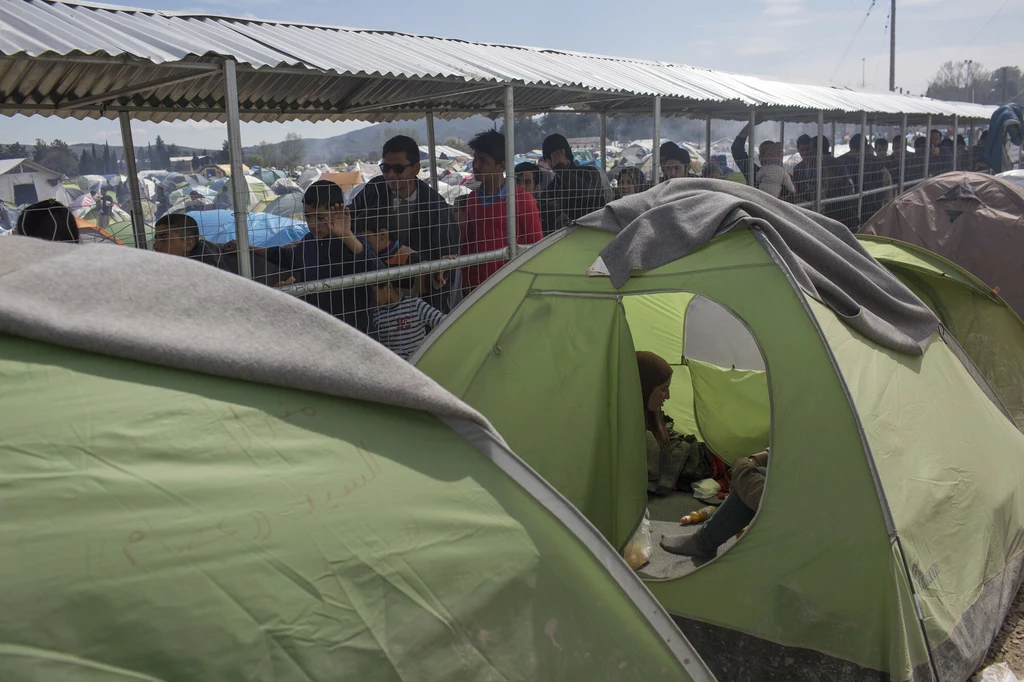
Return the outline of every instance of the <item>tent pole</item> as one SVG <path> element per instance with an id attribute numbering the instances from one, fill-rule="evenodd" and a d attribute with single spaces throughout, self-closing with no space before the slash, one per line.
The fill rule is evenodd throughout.
<path id="1" fill-rule="evenodd" d="M 608 170 L 607 157 L 607 119 L 606 114 L 603 110 L 599 115 L 600 152 L 601 156 L 601 169 L 606 175 Z"/>
<path id="2" fill-rule="evenodd" d="M 903 194 L 905 182 L 906 146 L 907 124 L 907 115 L 903 114 L 901 119 L 900 134 L 899 174 L 898 185 L 899 194 Z"/>
<path id="3" fill-rule="evenodd" d="M 929 176 L 929 171 L 931 152 L 931 142 L 932 116 L 930 113 L 927 117 L 927 121 L 925 134 L 926 140 L 925 148 L 926 152 L 923 171 L 923 179 L 927 179 Z"/>
<path id="4" fill-rule="evenodd" d="M 516 186 L 514 170 L 515 163 L 514 144 L 514 111 L 513 86 L 506 84 L 504 96 L 505 167 L 507 226 L 507 234 L 509 254 L 510 258 L 515 257 L 517 253 L 516 205 Z"/>
<path id="5" fill-rule="evenodd" d="M 705 166 L 710 166 L 711 161 L 712 147 L 711 137 L 712 119 L 711 114 L 708 114 L 706 118 L 705 127 L 705 151 L 706 155 L 705 162 Z"/>
<path id="6" fill-rule="evenodd" d="M 864 188 L 864 179 L 865 161 L 867 153 L 867 112 L 863 111 L 861 119 L 861 134 L 858 175 L 858 195 L 856 221 L 860 226 L 863 206 Z"/>
<path id="7" fill-rule="evenodd" d="M 955 113 L 953 120 L 953 154 L 952 159 L 954 171 L 959 170 L 957 163 L 958 161 L 958 148 L 957 139 L 959 132 L 959 117 Z"/>
<path id="8" fill-rule="evenodd" d="M 430 180 L 432 188 L 436 191 L 438 186 L 438 179 L 436 163 L 437 161 L 436 142 L 433 111 L 428 111 L 426 115 L 426 123 L 428 143 L 428 154 L 430 165 Z"/>
<path id="9" fill-rule="evenodd" d="M 235 61 L 229 59 L 224 61 L 225 99 L 225 110 L 227 122 L 229 159 L 231 176 L 233 214 L 235 221 L 239 274 L 248 279 L 252 278 L 251 265 L 249 254 L 248 224 L 247 220 L 248 208 L 248 185 L 243 174 L 239 107 Z"/>
<path id="10" fill-rule="evenodd" d="M 755 173 L 755 167 L 754 154 L 756 146 L 756 135 L 755 131 L 756 125 L 756 109 L 751 109 L 749 116 L 749 134 L 747 142 L 748 144 L 748 162 L 747 183 L 750 187 L 754 187 L 756 178 Z"/>
<path id="11" fill-rule="evenodd" d="M 819 110 L 817 122 L 817 136 L 816 140 L 817 148 L 815 152 L 816 166 L 816 184 L 815 211 L 821 213 L 822 189 L 822 141 L 824 130 L 824 112 Z"/>
<path id="12" fill-rule="evenodd" d="M 131 217 L 136 248 L 146 249 L 147 245 L 141 199 L 141 194 L 136 162 L 130 116 L 127 111 L 121 111 L 119 117 L 126 167 L 132 203 Z"/>
<path id="13" fill-rule="evenodd" d="M 655 95 L 653 102 L 653 124 L 652 141 L 653 145 L 652 154 L 652 175 L 651 186 L 658 184 L 660 176 L 660 147 L 661 143 L 660 138 L 661 100 L 661 95 Z"/>

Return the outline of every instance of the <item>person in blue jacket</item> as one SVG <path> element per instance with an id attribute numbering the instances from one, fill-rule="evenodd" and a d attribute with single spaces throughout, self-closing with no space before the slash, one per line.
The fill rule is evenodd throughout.
<path id="1" fill-rule="evenodd" d="M 253 249 L 257 255 L 280 267 L 282 280 L 276 285 L 281 286 L 301 282 L 310 282 L 360 273 L 378 269 L 377 257 L 369 243 L 352 232 L 350 215 L 345 206 L 343 189 L 334 182 L 320 180 L 310 185 L 303 197 L 305 215 L 310 232 L 302 240 L 286 246 Z M 306 294 L 302 299 L 367 334 L 371 334 L 370 291 L 366 286 Z"/>

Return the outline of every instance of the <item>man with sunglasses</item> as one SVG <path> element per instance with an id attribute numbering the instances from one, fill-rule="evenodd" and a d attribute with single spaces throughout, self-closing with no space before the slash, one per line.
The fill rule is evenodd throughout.
<path id="1" fill-rule="evenodd" d="M 388 140 L 383 147 L 383 157 L 380 166 L 382 175 L 373 178 L 353 200 L 350 209 L 355 220 L 371 219 L 386 216 L 390 233 L 403 245 L 418 253 L 421 260 L 430 261 L 459 254 L 460 235 L 457 223 L 449 205 L 432 187 L 417 177 L 421 169 L 419 146 L 409 136 L 399 135 Z M 431 292 L 428 302 L 446 314 L 445 303 L 449 298 L 445 289 Z"/>

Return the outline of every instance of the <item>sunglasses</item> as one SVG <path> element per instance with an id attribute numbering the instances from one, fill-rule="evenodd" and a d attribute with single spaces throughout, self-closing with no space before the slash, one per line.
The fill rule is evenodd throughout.
<path id="1" fill-rule="evenodd" d="M 398 175 L 402 174 L 406 169 L 411 167 L 412 164 L 397 164 L 381 163 L 379 166 L 382 173 L 386 174 L 391 171 Z"/>

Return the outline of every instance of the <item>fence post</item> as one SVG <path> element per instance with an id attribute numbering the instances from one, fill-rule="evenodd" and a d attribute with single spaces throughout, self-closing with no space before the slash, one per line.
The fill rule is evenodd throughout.
<path id="1" fill-rule="evenodd" d="M 660 176 L 660 144 L 661 95 L 655 95 L 653 103 L 653 134 L 652 167 L 652 177 L 651 186 L 658 184 Z"/>
<path id="2" fill-rule="evenodd" d="M 754 187 L 756 178 L 755 171 L 755 166 L 754 155 L 756 147 L 756 136 L 755 132 L 756 124 L 756 109 L 751 109 L 749 117 L 749 134 L 747 142 L 748 146 L 748 162 L 747 183 L 750 187 Z"/>
<path id="3" fill-rule="evenodd" d="M 959 119 L 958 115 L 954 115 L 953 124 L 953 159 L 952 157 L 953 165 L 953 170 L 955 171 L 959 170 L 957 163 L 958 159 L 958 147 L 957 140 L 959 132 Z"/>
<path id="4" fill-rule="evenodd" d="M 712 148 L 711 136 L 712 120 L 711 114 L 708 114 L 706 118 L 705 127 L 705 149 L 706 155 L 705 164 L 709 166 L 711 162 Z"/>
<path id="5" fill-rule="evenodd" d="M 907 142 L 906 138 L 907 132 L 907 115 L 903 114 L 901 119 L 900 136 L 899 174 L 899 194 L 903 194 L 905 182 L 905 174 L 906 150 Z"/>
<path id="6" fill-rule="evenodd" d="M 432 111 L 428 111 L 426 115 L 426 123 L 428 143 L 428 153 L 430 165 L 430 179 L 432 188 L 437 192 L 438 184 L 437 168 L 436 166 L 437 160 L 434 118 Z"/>
<path id="7" fill-rule="evenodd" d="M 975 164 L 974 149 L 977 143 L 976 140 L 976 132 L 974 120 L 971 120 L 969 128 L 969 137 L 967 146 L 968 160 L 968 170 L 973 172 Z"/>
<path id="8" fill-rule="evenodd" d="M 926 143 L 925 148 L 926 152 L 923 170 L 923 179 L 927 179 L 929 176 L 929 171 L 931 152 L 931 143 L 932 115 L 928 114 L 925 135 Z"/>
<path id="9" fill-rule="evenodd" d="M 835 158 L 835 147 L 837 143 L 836 128 L 836 122 L 834 119 L 831 123 L 831 148 L 830 155 Z"/>
<path id="10" fill-rule="evenodd" d="M 780 144 L 783 156 L 784 157 L 786 145 L 785 144 L 785 124 L 784 120 L 780 120 L 779 125 L 779 144 Z M 784 165 L 784 158 L 783 163 Z"/>
<path id="11" fill-rule="evenodd" d="M 819 110 L 818 114 L 816 143 L 817 147 L 815 151 L 816 167 L 816 184 L 815 211 L 821 213 L 822 187 L 823 144 L 824 124 L 824 112 Z"/>
<path id="12" fill-rule="evenodd" d="M 141 195 L 132 133 L 130 116 L 127 111 L 120 111 L 119 117 L 126 167 L 132 204 L 131 216 L 136 248 L 147 249 L 147 244 L 141 199 Z"/>
<path id="13" fill-rule="evenodd" d="M 606 113 L 602 111 L 599 115 L 600 140 L 601 170 L 607 176 L 608 169 L 607 158 L 607 120 Z"/>
<path id="14" fill-rule="evenodd" d="M 858 182 L 858 195 L 856 221 L 859 226 L 862 214 L 864 191 L 864 182 L 865 160 L 867 152 L 867 113 L 864 111 L 861 118 L 861 147 L 859 157 Z"/>
<path id="15" fill-rule="evenodd" d="M 236 72 L 236 63 L 229 59 L 224 61 L 225 97 L 225 110 L 227 122 L 229 160 L 231 172 L 232 204 L 235 223 L 238 258 L 239 274 L 248 279 L 252 278 L 248 232 L 248 201 L 249 195 L 248 184 L 243 174 L 239 107 Z"/>
<path id="16" fill-rule="evenodd" d="M 509 256 L 514 258 L 517 253 L 516 203 L 516 186 L 514 168 L 515 164 L 514 143 L 514 111 L 513 86 L 505 85 L 505 110 L 504 115 L 505 147 L 505 175 L 507 224 Z"/>

